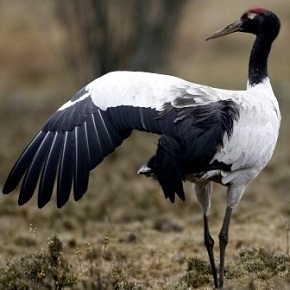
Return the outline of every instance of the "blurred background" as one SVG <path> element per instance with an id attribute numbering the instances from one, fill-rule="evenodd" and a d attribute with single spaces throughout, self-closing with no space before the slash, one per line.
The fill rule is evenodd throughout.
<path id="1" fill-rule="evenodd" d="M 248 57 L 254 39 L 251 35 L 239 33 L 216 40 L 205 42 L 207 36 L 235 20 L 247 9 L 253 6 L 253 1 L 169 0 L 65 0 L 59 1 L 11 0 L 0 2 L 0 172 L 0 185 L 4 183 L 8 173 L 21 152 L 51 114 L 78 90 L 92 80 L 107 72 L 117 70 L 136 70 L 163 73 L 177 76 L 193 82 L 226 89 L 246 89 Z M 105 232 L 110 234 L 112 246 L 129 256 L 129 248 L 118 243 L 120 236 L 133 233 L 142 245 L 141 258 L 147 259 L 148 248 L 162 254 L 160 259 L 167 259 L 162 252 L 176 244 L 176 226 L 182 233 L 178 232 L 180 245 L 175 249 L 187 255 L 196 254 L 206 257 L 202 244 L 202 219 L 189 185 L 186 185 L 187 203 L 177 201 L 173 206 L 164 198 L 157 182 L 135 175 L 138 168 L 155 150 L 157 137 L 150 134 L 135 133 L 91 174 L 89 189 L 85 197 L 77 204 L 72 200 L 62 209 L 56 209 L 55 200 L 42 210 L 36 208 L 36 198 L 22 207 L 17 206 L 17 191 L 9 196 L 0 196 L 1 241 L 0 246 L 0 259 L 1 263 L 26 251 L 33 251 L 45 244 L 47 236 L 57 233 L 69 245 L 81 244 L 87 241 L 101 241 Z M 239 245 L 261 244 L 286 249 L 285 224 L 290 217 L 290 135 L 289 124 L 290 96 L 290 59 L 289 55 L 290 35 L 290 4 L 288 0 L 273 1 L 261 0 L 254 3 L 276 12 L 282 23 L 281 32 L 272 49 L 269 61 L 269 73 L 272 85 L 281 107 L 282 121 L 280 136 L 274 156 L 265 170 L 249 187 L 233 219 L 232 239 L 235 243 L 228 251 L 234 253 Z M 225 192 L 220 186 L 215 186 L 211 219 L 215 237 L 219 230 L 224 210 Z M 35 240 L 33 246 L 19 243 L 19 237 Z M 30 224 L 37 228 L 38 235 L 31 237 L 29 230 Z M 170 234 L 158 235 L 168 225 Z M 177 270 L 172 264 L 169 270 L 168 275 Z M 184 252 L 185 239 L 189 245 L 188 252 Z M 147 278 L 133 277 L 140 282 Z"/>

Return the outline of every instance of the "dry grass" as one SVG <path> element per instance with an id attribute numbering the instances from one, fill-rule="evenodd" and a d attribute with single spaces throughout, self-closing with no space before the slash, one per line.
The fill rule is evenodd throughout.
<path id="1" fill-rule="evenodd" d="M 177 202 L 173 205 L 165 200 L 159 187 L 154 181 L 135 175 L 139 165 L 154 152 L 156 139 L 153 135 L 136 133 L 91 174 L 89 189 L 85 197 L 79 202 L 70 201 L 60 210 L 56 208 L 54 199 L 42 210 L 37 209 L 35 199 L 23 207 L 17 207 L 17 193 L 0 198 L 0 255 L 1 269 L 0 280 L 9 283 L 25 280 L 24 288 L 11 284 L 12 289 L 41 289 L 41 285 L 34 284 L 37 274 L 54 277 L 68 269 L 66 273 L 70 278 L 71 286 L 62 286 L 66 289 L 212 289 L 213 285 L 209 272 L 206 252 L 203 245 L 202 218 L 190 188 L 186 184 L 187 202 Z M 0 41 L 1 70 L 0 117 L 0 181 L 4 181 L 11 166 L 20 152 L 52 112 L 80 87 L 74 75 L 62 61 L 63 57 L 61 48 L 64 43 L 62 31 L 52 17 L 50 5 L 30 0 L 23 6 L 21 1 L 1 2 L 0 16 L 3 21 L 1 29 L 5 32 Z M 289 148 L 290 134 L 288 130 L 290 101 L 288 96 L 290 68 L 289 61 L 289 40 L 286 32 L 289 31 L 288 1 L 284 0 L 272 5 L 282 18 L 283 27 L 279 41 L 275 43 L 270 62 L 270 71 L 274 88 L 281 104 L 283 120 L 279 142 L 271 163 L 249 188 L 233 217 L 228 248 L 226 280 L 227 289 L 289 289 L 289 257 L 286 253 L 289 234 L 290 204 L 290 155 Z M 224 42 L 207 43 L 200 41 L 215 29 L 233 19 L 252 3 L 248 0 L 226 10 L 232 12 L 222 17 L 217 12 L 222 4 L 228 5 L 228 1 L 221 1 L 217 4 L 207 1 L 190 4 L 184 15 L 168 72 L 198 82 L 229 88 L 244 88 L 248 53 L 252 39 L 244 36 L 225 38 Z M 212 234 L 216 240 L 223 217 L 225 194 L 221 186 L 215 186 L 210 222 Z M 64 247 L 58 252 L 63 262 L 58 266 L 56 275 L 50 275 L 47 260 L 51 255 L 46 240 L 56 234 Z M 57 289 L 54 278 L 50 278 L 50 289 Z M 33 5 L 35 13 L 30 15 L 29 5 Z M 23 269 L 37 270 L 34 275 Z M 45 18 L 47 25 L 39 24 Z"/>
<path id="2" fill-rule="evenodd" d="M 1 268 L 0 281 L 1 287 L 6 290 L 19 289 L 53 289 L 60 290 L 75 285 L 77 281 L 77 276 L 73 270 L 72 266 L 68 262 L 62 255 L 62 243 L 55 235 L 53 238 L 48 240 L 48 247 L 47 251 L 41 250 L 43 251 L 9 260 L 5 267 Z"/>

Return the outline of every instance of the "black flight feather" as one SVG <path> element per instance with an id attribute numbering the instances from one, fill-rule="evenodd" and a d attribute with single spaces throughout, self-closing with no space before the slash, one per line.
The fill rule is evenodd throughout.
<path id="1" fill-rule="evenodd" d="M 80 199 L 84 194 L 86 191 L 88 186 L 89 176 L 89 154 L 86 140 L 85 133 L 83 126 L 79 126 L 74 129 L 75 135 L 75 157 L 74 180 L 74 198 L 76 201 Z"/>
<path id="2" fill-rule="evenodd" d="M 74 133 L 71 131 L 67 131 L 65 134 L 64 144 L 59 167 L 57 187 L 57 207 L 62 207 L 67 201 L 70 195 L 73 179 L 73 175 L 75 159 L 75 142 Z"/>
<path id="3" fill-rule="evenodd" d="M 43 166 L 44 161 L 47 155 L 52 142 L 54 137 L 54 133 L 52 132 L 48 132 L 42 142 L 39 146 L 26 172 L 24 178 L 20 192 L 18 202 L 19 206 L 27 202 L 32 196 L 36 187 L 39 176 Z"/>
<path id="4" fill-rule="evenodd" d="M 60 158 L 61 153 L 63 149 L 64 137 L 64 133 L 56 132 L 49 152 L 43 168 L 41 176 L 39 185 L 38 200 L 38 207 L 41 208 L 50 200 L 52 195 L 53 189 Z"/>
<path id="5" fill-rule="evenodd" d="M 40 131 L 34 138 L 26 148 L 17 161 L 13 167 L 4 185 L 2 190 L 3 194 L 7 194 L 15 189 L 19 183 L 30 164 L 37 150 L 37 149 L 43 140 L 46 135 L 44 132 Z"/>

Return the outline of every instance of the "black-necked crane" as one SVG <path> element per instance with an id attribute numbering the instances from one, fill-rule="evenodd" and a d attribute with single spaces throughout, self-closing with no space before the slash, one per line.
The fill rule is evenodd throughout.
<path id="1" fill-rule="evenodd" d="M 267 70 L 267 62 L 272 43 L 279 33 L 280 21 L 274 13 L 259 7 L 245 11 L 240 19 L 215 33 L 208 40 L 236 32 L 253 33 L 256 37 L 250 56 L 247 89 L 243 91 L 224 90 L 192 83 L 172 76 L 141 72 L 111 72 L 91 82 L 54 113 L 24 151 L 12 169 L 3 188 L 4 195 L 13 191 L 22 180 L 18 203 L 22 205 L 31 198 L 39 181 L 38 196 L 38 207 L 43 207 L 51 198 L 55 180 L 57 180 L 57 207 L 63 206 L 69 198 L 73 186 L 74 200 L 78 200 L 86 193 L 89 177 L 89 172 L 93 169 L 131 134 L 133 129 L 161 134 L 155 155 L 140 168 L 139 173 L 156 177 L 162 187 L 165 197 L 174 202 L 175 194 L 184 200 L 183 181 L 188 180 L 194 187 L 197 199 L 203 213 L 204 225 L 204 242 L 209 256 L 215 287 L 222 287 L 226 248 L 232 211 L 237 207 L 246 187 L 262 170 L 271 158 L 277 141 L 281 117 L 277 100 L 271 88 Z M 214 241 L 209 232 L 208 218 L 211 204 L 212 182 L 217 182 L 227 187 L 227 206 L 222 226 L 219 235 L 220 259 L 219 274 L 216 268 L 213 251 Z"/>

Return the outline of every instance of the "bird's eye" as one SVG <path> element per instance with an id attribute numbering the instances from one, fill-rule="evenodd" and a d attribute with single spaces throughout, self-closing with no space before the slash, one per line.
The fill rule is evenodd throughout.
<path id="1" fill-rule="evenodd" d="M 246 12 L 242 15 L 241 20 L 245 21 L 249 20 L 253 20 L 257 15 L 258 14 L 253 12 L 247 11 L 249 12 Z"/>
<path id="2" fill-rule="evenodd" d="M 250 12 L 248 13 L 247 14 L 247 18 L 251 20 L 252 20 L 258 15 L 256 13 Z"/>

